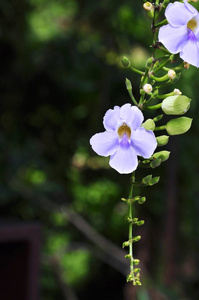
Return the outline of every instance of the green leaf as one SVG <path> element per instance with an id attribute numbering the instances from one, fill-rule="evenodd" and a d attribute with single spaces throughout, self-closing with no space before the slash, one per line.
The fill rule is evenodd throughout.
<path id="1" fill-rule="evenodd" d="M 169 121 L 166 125 L 166 129 L 168 134 L 171 135 L 177 135 L 182 134 L 186 132 L 190 129 L 192 123 L 192 119 L 187 117 L 182 117 L 174 119 L 173 119 Z"/>
<path id="2" fill-rule="evenodd" d="M 168 143 L 169 137 L 170 136 L 163 135 L 162 136 L 156 137 L 156 139 L 159 147 L 160 146 L 164 146 Z"/>
<path id="3" fill-rule="evenodd" d="M 154 131 L 155 127 L 155 122 L 151 119 L 149 119 L 145 121 L 142 125 L 142 128 L 143 126 L 146 130 L 150 130 Z"/>
<path id="4" fill-rule="evenodd" d="M 161 107 L 164 113 L 168 115 L 181 115 L 185 114 L 188 110 L 190 106 L 191 99 L 186 96 L 182 95 L 176 95 L 168 97 L 167 98 L 163 100 Z"/>

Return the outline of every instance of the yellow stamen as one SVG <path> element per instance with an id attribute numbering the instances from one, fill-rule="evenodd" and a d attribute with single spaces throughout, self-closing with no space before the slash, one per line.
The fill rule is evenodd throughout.
<path id="1" fill-rule="evenodd" d="M 191 29 L 193 31 L 194 33 L 194 31 L 197 26 L 197 22 L 194 18 L 190 20 L 187 24 L 187 28 Z"/>
<path id="2" fill-rule="evenodd" d="M 127 123 L 123 123 L 119 128 L 118 130 L 118 134 L 121 139 L 124 135 L 125 133 L 127 137 L 129 140 L 131 136 L 131 129 L 125 124 Z"/>

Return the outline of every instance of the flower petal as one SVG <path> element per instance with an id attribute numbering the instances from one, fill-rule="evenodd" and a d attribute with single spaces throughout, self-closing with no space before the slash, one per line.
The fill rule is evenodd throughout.
<path id="1" fill-rule="evenodd" d="M 120 116 L 121 120 L 127 124 L 131 129 L 135 130 L 139 127 L 140 127 L 144 119 L 142 112 L 135 106 L 131 106 L 131 104 L 126 104 L 122 106 L 120 112 Z"/>
<path id="2" fill-rule="evenodd" d="M 95 135 L 91 137 L 90 142 L 91 145 L 94 151 L 99 155 L 107 157 L 107 156 L 112 155 L 116 152 L 118 147 L 119 147 L 119 143 L 117 135 L 115 132 L 109 132 L 105 131 L 105 132 L 95 134 Z"/>
<path id="3" fill-rule="evenodd" d="M 160 28 L 159 33 L 159 37 L 158 35 L 159 40 L 171 53 L 175 54 L 183 50 L 188 40 L 187 26 L 186 25 L 176 28 L 178 27 L 174 27 L 168 24 Z"/>
<path id="4" fill-rule="evenodd" d="M 119 147 L 116 153 L 110 157 L 110 161 L 109 162 L 110 166 L 116 170 L 121 174 L 127 174 L 131 173 L 136 169 L 138 165 L 138 161 L 136 153 L 133 148 L 129 145 L 127 146 L 129 147 L 125 147 L 119 146 Z"/>
<path id="5" fill-rule="evenodd" d="M 196 14 L 197 16 L 198 12 L 192 5 L 187 2 L 187 0 L 184 0 L 184 4 L 189 11 L 193 14 Z"/>
<path id="6" fill-rule="evenodd" d="M 187 22 L 197 15 L 198 13 L 196 9 L 192 6 L 191 5 L 177 2 L 173 2 L 175 3 L 170 3 L 167 7 L 165 11 L 165 16 L 167 19 L 170 25 L 171 25 L 174 27 L 180 27 L 187 24 Z M 192 9 L 190 11 L 189 7 L 190 5 Z"/>
<path id="7" fill-rule="evenodd" d="M 180 52 L 180 56 L 183 60 L 192 65 L 196 67 L 199 67 L 199 46 L 197 42 L 196 38 L 193 32 L 189 31 L 192 33 L 189 35 L 189 39 L 186 45 L 182 51 Z"/>
<path id="8" fill-rule="evenodd" d="M 140 128 L 139 128 L 134 132 L 132 134 L 132 138 L 131 143 L 135 151 L 136 151 L 137 155 L 141 156 L 145 158 L 150 158 L 157 146 L 157 142 L 154 134 L 152 130 L 148 131 L 142 127 Z"/>
<path id="9" fill-rule="evenodd" d="M 111 131 L 115 130 L 118 126 L 117 126 L 120 119 L 119 116 L 120 111 L 120 107 L 116 106 L 115 105 L 114 109 L 109 109 L 106 113 L 103 120 L 103 124 L 105 128 L 107 131 Z"/>

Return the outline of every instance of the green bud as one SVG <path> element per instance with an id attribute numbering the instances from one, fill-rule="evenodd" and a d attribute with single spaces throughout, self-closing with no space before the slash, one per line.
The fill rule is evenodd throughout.
<path id="1" fill-rule="evenodd" d="M 157 122 L 162 119 L 163 115 L 164 114 L 162 114 L 157 116 L 152 120 L 155 122 Z"/>
<path id="2" fill-rule="evenodd" d="M 170 136 L 163 135 L 162 136 L 156 137 L 156 139 L 159 147 L 160 146 L 164 146 L 168 143 L 169 137 Z"/>
<path id="3" fill-rule="evenodd" d="M 157 158 L 156 158 L 152 160 L 150 164 L 151 169 L 152 168 L 155 168 L 159 166 L 160 166 L 161 162 L 161 159 Z"/>
<path id="4" fill-rule="evenodd" d="M 123 65 L 125 68 L 129 68 L 131 64 L 130 63 L 129 59 L 128 58 L 124 56 L 121 61 Z"/>
<path id="5" fill-rule="evenodd" d="M 152 175 L 148 175 L 142 179 L 142 183 L 147 184 L 149 183 L 152 178 Z"/>
<path id="6" fill-rule="evenodd" d="M 142 128 L 143 126 L 146 130 L 150 130 L 154 131 L 155 127 L 155 122 L 151 119 L 149 119 L 145 121 L 142 125 Z"/>
<path id="7" fill-rule="evenodd" d="M 137 226 L 140 226 L 144 224 L 146 222 L 143 220 L 141 220 L 137 222 Z"/>
<path id="8" fill-rule="evenodd" d="M 146 200 L 146 197 L 141 197 L 138 201 L 139 204 L 143 204 Z"/>
<path id="9" fill-rule="evenodd" d="M 149 186 L 152 186 L 159 182 L 160 177 L 155 177 L 151 179 L 149 183 Z"/>
<path id="10" fill-rule="evenodd" d="M 138 218 L 133 218 L 133 223 L 136 223 L 138 220 Z"/>
<path id="11" fill-rule="evenodd" d="M 182 117 L 174 119 L 173 119 L 169 121 L 166 125 L 166 129 L 168 134 L 171 135 L 177 135 L 182 134 L 186 132 L 190 129 L 192 123 L 192 119 L 187 117 Z"/>
<path id="12" fill-rule="evenodd" d="M 132 241 L 135 242 L 139 242 L 137 241 L 141 240 L 141 236 L 135 236 L 137 237 L 133 237 Z"/>
<path id="13" fill-rule="evenodd" d="M 130 243 L 128 242 L 130 241 L 125 241 L 124 243 L 123 241 L 122 248 L 127 247 L 128 247 Z"/>
<path id="14" fill-rule="evenodd" d="M 141 269 L 139 268 L 135 268 L 134 271 L 134 273 L 136 273 L 140 272 Z"/>
<path id="15" fill-rule="evenodd" d="M 134 259 L 133 262 L 136 266 L 137 265 L 140 263 L 140 260 L 138 259 Z"/>
<path id="16" fill-rule="evenodd" d="M 130 81 L 130 79 L 129 81 L 126 77 L 126 83 L 125 81 L 127 90 L 132 90 L 132 85 Z"/>
<path id="17" fill-rule="evenodd" d="M 169 157 L 170 155 L 170 151 L 163 150 L 165 151 L 156 152 L 153 156 L 154 158 L 162 160 L 160 161 L 162 162 L 166 161 Z"/>
<path id="18" fill-rule="evenodd" d="M 146 164 L 150 163 L 150 160 L 144 160 L 143 159 L 142 164 Z"/>
<path id="19" fill-rule="evenodd" d="M 128 255 L 125 255 L 125 259 L 130 259 L 131 261 L 131 257 L 132 258 L 130 254 L 126 254 Z"/>
<path id="20" fill-rule="evenodd" d="M 152 57 L 150 57 L 146 62 L 146 63 L 145 67 L 148 68 L 153 62 L 154 58 Z"/>
<path id="21" fill-rule="evenodd" d="M 185 114 L 188 110 L 190 106 L 191 99 L 183 95 L 175 95 L 173 96 L 167 97 L 167 98 L 163 100 L 161 107 L 164 113 L 168 115 L 181 115 Z"/>

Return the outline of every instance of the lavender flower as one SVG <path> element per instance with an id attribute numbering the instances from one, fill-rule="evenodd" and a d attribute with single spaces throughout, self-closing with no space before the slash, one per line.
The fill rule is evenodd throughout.
<path id="1" fill-rule="evenodd" d="M 185 0 L 184 3 L 177 2 L 171 3 L 166 7 L 165 15 L 169 24 L 164 26 L 160 28 L 159 33 L 159 41 L 173 54 L 179 53 L 181 58 L 185 61 L 194 66 L 199 67 L 199 14 L 197 10 Z"/>
<path id="2" fill-rule="evenodd" d="M 151 130 L 149 131 L 142 127 L 141 126 L 144 118 L 142 112 L 135 106 L 131 106 L 131 104 L 126 104 L 121 107 L 115 106 L 114 109 L 109 109 L 106 113 L 103 120 L 103 124 L 106 130 L 105 132 L 97 133 L 90 139 L 90 143 L 93 149 L 97 154 L 105 157 L 110 156 L 110 160 L 109 162 L 110 166 L 122 174 L 127 174 L 133 172 L 137 168 L 138 164 L 138 160 L 137 156 L 141 156 L 145 158 L 150 158 L 154 151 L 157 145 L 157 142 L 154 134 Z"/>

